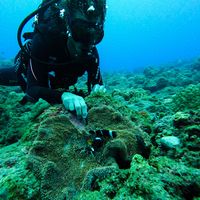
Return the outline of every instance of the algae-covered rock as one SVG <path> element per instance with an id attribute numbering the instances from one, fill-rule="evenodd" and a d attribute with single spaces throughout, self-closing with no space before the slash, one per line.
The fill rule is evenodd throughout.
<path id="1" fill-rule="evenodd" d="M 16 142 L 20 140 L 22 136 L 28 132 L 29 132 L 29 128 L 36 122 L 38 116 L 46 109 L 50 106 L 47 102 L 41 99 L 36 104 L 28 103 L 27 104 L 23 106 L 20 102 L 24 96 L 22 93 L 10 92 L 7 97 L 4 103 L 0 105 L 0 116 L 1 116 L 0 120 L 1 124 L 0 123 L 1 128 L 0 133 L 0 144 L 4 145 L 8 145 Z"/>
<path id="2" fill-rule="evenodd" d="M 182 112 L 178 112 L 176 113 L 175 113 L 173 121 L 175 127 L 179 128 L 180 127 L 186 126 L 192 124 L 191 118 L 189 113 Z"/>
<path id="3" fill-rule="evenodd" d="M 191 123 L 187 123 L 186 125 L 179 127 L 178 131 L 177 131 L 181 140 L 182 140 L 183 146 L 181 150 L 180 148 L 179 156 L 178 156 L 185 164 L 198 168 L 200 167 L 200 140 L 199 136 L 200 130 L 199 126 L 200 122 L 200 114 L 199 110 L 197 110 L 193 112 L 190 112 L 190 116 L 189 121 Z"/>
<path id="4" fill-rule="evenodd" d="M 3 199 L 7 199 L 9 200 L 14 199 L 18 200 L 23 199 L 40 199 L 39 186 L 39 182 L 32 172 L 27 169 L 27 165 L 26 152 L 23 151 L 24 148 L 26 148 L 26 145 L 14 144 L 1 148 L 0 159 L 0 197 Z"/>
<path id="5" fill-rule="evenodd" d="M 144 89 L 148 90 L 152 92 L 155 92 L 164 88 L 168 86 L 169 82 L 168 81 L 165 77 L 160 77 L 156 79 L 151 79 L 146 81 L 144 85 Z"/>
<path id="6" fill-rule="evenodd" d="M 200 84 L 196 84 L 198 85 L 190 85 L 181 91 L 176 94 L 173 98 L 174 108 L 177 111 L 183 111 L 189 109 L 200 109 Z"/>
<path id="7" fill-rule="evenodd" d="M 161 157 L 153 159 L 148 162 L 143 157 L 139 155 L 135 155 L 132 160 L 130 170 L 116 171 L 110 176 L 103 180 L 99 180 L 97 190 L 81 194 L 78 199 L 84 199 L 87 197 L 97 199 L 99 195 L 104 199 L 115 199 L 117 200 L 122 198 L 125 199 L 184 199 L 198 197 L 200 193 L 200 178 L 199 180 L 200 170 L 189 168 L 180 163 L 175 162 L 172 160 L 165 157 Z"/>
<path id="8" fill-rule="evenodd" d="M 61 105 L 50 105 L 45 101 L 41 99 L 35 104 L 28 102 L 22 106 L 24 94 L 17 87 L 0 87 L 0 199 L 16 200 L 27 199 L 56 200 L 73 199 L 113 199 L 117 200 L 126 199 L 198 199 L 200 195 L 199 175 L 200 161 L 200 141 L 199 136 L 200 114 L 198 90 L 199 75 L 197 69 L 189 69 L 193 66 L 189 64 L 185 66 L 177 66 L 173 65 L 156 69 L 152 68 L 145 70 L 144 74 L 126 73 L 106 73 L 104 82 L 108 89 L 106 94 L 100 93 L 90 95 L 85 98 L 88 109 L 88 117 L 84 120 L 77 119 L 75 113 L 70 113 Z M 82 79 L 75 87 L 84 87 L 74 91 L 81 96 L 86 90 L 85 83 L 86 79 Z M 152 93 L 142 88 L 155 83 L 156 92 Z M 172 140 L 168 138 L 177 138 Z"/>
<path id="9" fill-rule="evenodd" d="M 152 78 L 157 76 L 159 72 L 159 69 L 157 68 L 151 67 L 147 67 L 146 69 L 145 67 L 143 74 L 144 72 L 144 75 L 148 78 Z"/>
<path id="10" fill-rule="evenodd" d="M 148 98 L 149 93 L 145 90 L 141 88 L 136 88 L 138 89 L 132 88 L 127 89 L 125 92 L 124 90 L 122 91 L 118 89 L 116 89 L 112 92 L 112 96 L 114 97 L 119 96 L 123 97 L 124 100 L 131 102 L 137 102 L 138 100 Z"/>
<path id="11" fill-rule="evenodd" d="M 190 112 L 177 112 L 170 116 L 167 116 L 157 121 L 154 126 L 154 134 L 150 134 L 152 135 L 151 140 L 152 141 L 154 145 L 156 150 L 152 150 L 152 151 L 155 155 L 163 155 L 168 156 L 178 161 L 182 161 L 185 165 L 194 167 L 199 168 L 200 166 L 200 141 L 198 136 L 199 134 L 200 114 L 199 110 L 194 111 L 190 110 Z M 163 137 L 178 137 L 181 143 L 174 148 L 159 148 L 164 146 L 160 143 Z"/>

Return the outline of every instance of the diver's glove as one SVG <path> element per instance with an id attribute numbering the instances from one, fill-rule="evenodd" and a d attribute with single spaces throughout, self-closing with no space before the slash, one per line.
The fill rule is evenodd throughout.
<path id="1" fill-rule="evenodd" d="M 87 116 L 87 106 L 84 99 L 82 97 L 68 92 L 64 92 L 61 97 L 63 103 L 66 109 L 70 111 L 76 111 L 77 117 L 80 118 L 86 118 Z"/>
<path id="2" fill-rule="evenodd" d="M 106 91 L 106 89 L 104 85 L 95 84 L 93 88 L 91 93 L 93 94 L 94 93 L 100 93 L 98 92 L 102 93 L 105 93 Z"/>

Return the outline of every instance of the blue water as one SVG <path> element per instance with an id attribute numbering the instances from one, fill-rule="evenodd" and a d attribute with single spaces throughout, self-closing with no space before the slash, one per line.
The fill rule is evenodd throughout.
<path id="1" fill-rule="evenodd" d="M 101 61 L 101 66 L 103 70 L 117 70 L 136 69 L 151 65 L 157 65 L 189 59 L 197 57 L 200 55 L 200 28 L 199 24 L 200 18 L 200 11 L 199 0 L 119 0 L 115 1 L 111 0 L 107 0 L 108 6 L 105 28 L 105 36 L 102 42 L 98 45 Z M 18 49 L 16 35 L 18 26 L 25 16 L 35 9 L 41 1 L 39 0 L 7 0 L 5 1 L 0 1 L 0 35 L 0 57 L 11 58 L 17 53 Z M 26 29 L 30 29 L 30 24 Z"/>

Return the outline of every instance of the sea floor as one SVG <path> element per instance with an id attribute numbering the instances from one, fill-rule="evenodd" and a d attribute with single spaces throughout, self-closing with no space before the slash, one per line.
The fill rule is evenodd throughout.
<path id="1" fill-rule="evenodd" d="M 87 120 L 78 120 L 74 114 L 66 111 L 62 105 L 52 105 L 41 99 L 34 104 L 29 102 L 22 104 L 23 94 L 19 87 L 12 87 L 0 86 L 0 199 L 7 200 L 61 200 L 68 199 L 91 200 L 112 199 L 117 200 L 148 199 L 156 200 L 160 199 L 165 200 L 180 199 L 193 200 L 200 200 L 200 94 L 200 60 L 189 63 L 184 63 L 158 67 L 147 67 L 142 73 L 124 72 L 102 73 L 107 92 L 94 94 L 84 97 L 88 107 L 88 115 Z M 78 94 L 86 94 L 85 77 L 76 84 Z M 71 87 L 72 93 L 75 87 Z"/>

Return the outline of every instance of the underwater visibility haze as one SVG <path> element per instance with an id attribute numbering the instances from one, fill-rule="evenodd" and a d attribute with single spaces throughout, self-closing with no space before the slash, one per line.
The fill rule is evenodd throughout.
<path id="1" fill-rule="evenodd" d="M 169 62 L 177 62 L 194 58 L 200 55 L 200 42 L 199 38 L 200 32 L 200 28 L 199 24 L 200 18 L 200 9 L 198 0 L 175 0 L 165 0 L 161 1 L 157 0 L 121 0 L 115 1 L 111 0 L 107 0 L 108 7 L 107 12 L 105 28 L 105 36 L 103 40 L 99 45 L 99 49 L 101 61 L 102 69 L 106 71 L 119 70 L 132 70 L 152 65 L 156 65 L 165 64 Z M 19 48 L 17 43 L 16 36 L 17 30 L 20 23 L 28 14 L 38 7 L 41 2 L 40 0 L 7 0 L 5 4 L 4 0 L 0 2 L 0 37 L 0 47 L 1 57 L 8 58 L 13 58 L 17 53 Z M 24 30 L 31 30 L 31 24 L 27 28 Z"/>
<path id="2" fill-rule="evenodd" d="M 200 11 L 199 0 L 107 0 L 108 6 L 105 27 L 105 35 L 103 41 L 98 45 L 103 82 L 107 90 L 96 92 L 88 93 L 86 76 L 81 77 L 75 85 L 69 87 L 69 94 L 77 94 L 86 103 L 88 112 L 86 119 L 77 118 L 74 112 L 69 112 L 62 103 L 55 104 L 45 100 L 45 95 L 36 102 L 26 101 L 25 94 L 19 86 L 10 86 L 0 85 L 0 200 L 128 200 L 200 200 L 200 39 Z M 1 73 L 13 65 L 13 58 L 19 49 L 16 37 L 18 27 L 22 20 L 31 12 L 39 6 L 40 0 L 0 0 L 0 80 L 4 78 Z M 45 89 L 55 92 L 54 88 L 49 88 L 51 80 Z M 31 22 L 24 28 L 31 31 Z M 67 93 L 65 88 L 60 94 Z M 30 64 L 31 72 L 34 76 L 32 66 Z M 55 100 L 53 94 L 50 99 Z M 63 88 L 58 88 L 57 93 Z"/>

